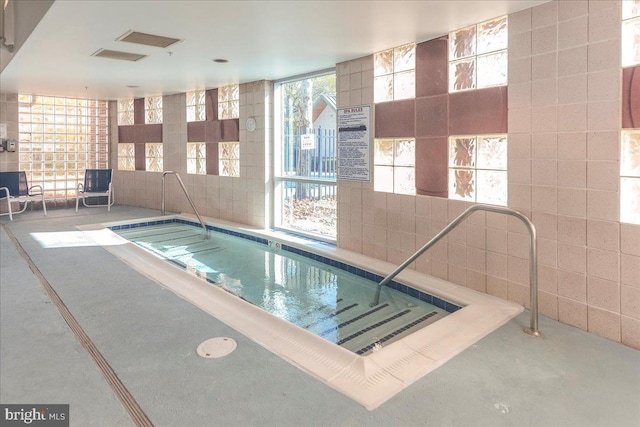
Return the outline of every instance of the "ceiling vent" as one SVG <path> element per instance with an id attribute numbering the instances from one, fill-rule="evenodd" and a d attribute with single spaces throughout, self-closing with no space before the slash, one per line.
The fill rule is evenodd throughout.
<path id="1" fill-rule="evenodd" d="M 135 62 L 148 56 L 149 55 L 138 54 L 126 52 L 118 51 L 103 49 L 98 50 L 90 56 L 113 59 L 129 61 Z"/>
<path id="2" fill-rule="evenodd" d="M 149 34 L 133 31 L 129 31 L 122 36 L 115 40 L 117 41 L 121 41 L 157 47 L 165 48 L 170 46 L 182 40 L 178 39 L 167 37 Z"/>

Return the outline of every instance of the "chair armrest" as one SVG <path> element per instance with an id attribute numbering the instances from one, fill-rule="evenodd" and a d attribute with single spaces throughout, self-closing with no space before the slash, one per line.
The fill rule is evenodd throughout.
<path id="1" fill-rule="evenodd" d="M 43 194 L 43 190 L 41 185 L 35 185 L 28 188 L 28 195 L 31 196 L 37 195 L 41 195 Z M 39 192 L 37 193 L 32 192 L 33 189 L 37 189 L 35 188 L 39 189 Z"/>
<path id="2" fill-rule="evenodd" d="M 79 192 L 84 192 L 84 187 L 83 183 L 78 183 L 77 190 Z"/>
<path id="3" fill-rule="evenodd" d="M 10 196 L 11 196 L 8 188 L 6 187 L 0 187 L 0 198 L 10 198 Z"/>

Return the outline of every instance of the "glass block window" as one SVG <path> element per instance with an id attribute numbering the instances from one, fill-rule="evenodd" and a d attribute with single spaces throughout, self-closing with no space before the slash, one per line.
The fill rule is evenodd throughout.
<path id="1" fill-rule="evenodd" d="M 197 91 L 186 92 L 186 108 L 187 122 L 202 121 L 206 121 L 206 107 L 205 100 L 206 90 L 199 90 Z"/>
<path id="2" fill-rule="evenodd" d="M 86 168 L 109 168 L 108 101 L 75 98 L 40 96 L 18 94 L 18 169 L 26 172 L 29 184 L 42 186 L 47 200 L 63 202 L 75 198 L 78 182 L 83 182 Z"/>
<path id="3" fill-rule="evenodd" d="M 623 0 L 622 5 L 622 66 L 627 67 L 640 64 L 640 0 Z"/>
<path id="4" fill-rule="evenodd" d="M 621 173 L 620 196 L 621 201 L 620 210 L 620 221 L 628 223 L 640 224 L 640 130 L 622 130 L 621 155 Z"/>
<path id="5" fill-rule="evenodd" d="M 415 98 L 415 43 L 405 45 L 374 54 L 374 102 L 377 103 L 398 100 Z"/>
<path id="6" fill-rule="evenodd" d="M 125 99 L 117 101 L 118 117 L 118 126 L 127 125 L 134 125 L 134 99 Z"/>
<path id="7" fill-rule="evenodd" d="M 224 176 L 239 177 L 240 173 L 239 156 L 240 158 L 239 142 L 218 142 L 219 168 L 219 175 Z"/>
<path id="8" fill-rule="evenodd" d="M 135 147 L 133 143 L 119 143 L 118 146 L 118 151 L 117 155 L 118 161 L 118 170 L 124 170 L 131 171 L 135 170 Z"/>
<path id="9" fill-rule="evenodd" d="M 415 139 L 376 139 L 374 143 L 374 191 L 377 191 L 411 195 L 415 194 Z"/>
<path id="10" fill-rule="evenodd" d="M 206 147 L 205 143 L 187 143 L 186 147 L 187 149 L 187 174 L 197 174 L 206 175 Z"/>
<path id="11" fill-rule="evenodd" d="M 226 86 L 218 89 L 218 117 L 220 120 L 227 119 L 239 118 L 239 87 L 238 83 L 233 85 Z"/>
<path id="12" fill-rule="evenodd" d="M 453 32 L 449 34 L 449 92 L 454 92 L 507 85 L 508 59 L 507 55 L 508 39 L 508 20 L 506 15 L 492 20 L 487 21 Z"/>
<path id="13" fill-rule="evenodd" d="M 149 97 L 145 98 L 145 124 L 161 124 L 163 120 L 163 100 L 162 96 L 157 96 L 153 97 Z"/>
<path id="14" fill-rule="evenodd" d="M 448 152 L 449 164 L 449 198 L 474 202 L 506 206 L 507 202 L 507 135 L 474 135 L 470 136 L 449 136 L 449 148 Z"/>
<path id="15" fill-rule="evenodd" d="M 163 143 L 145 143 L 145 149 L 146 171 L 153 172 L 163 172 Z"/>

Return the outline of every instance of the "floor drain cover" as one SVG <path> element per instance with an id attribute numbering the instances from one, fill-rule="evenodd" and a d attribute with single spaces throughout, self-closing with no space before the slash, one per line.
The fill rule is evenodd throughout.
<path id="1" fill-rule="evenodd" d="M 197 348 L 197 354 L 205 358 L 218 358 L 223 357 L 229 354 L 234 351 L 237 346 L 236 341 L 230 338 L 224 337 L 218 337 L 209 339 L 201 343 Z"/>

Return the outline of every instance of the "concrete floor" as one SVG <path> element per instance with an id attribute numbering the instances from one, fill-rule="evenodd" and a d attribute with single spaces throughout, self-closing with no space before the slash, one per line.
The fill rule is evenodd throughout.
<path id="1" fill-rule="evenodd" d="M 371 412 L 326 386 L 124 264 L 101 247 L 44 248 L 29 235 L 34 232 L 75 231 L 75 225 L 156 216 L 159 212 L 117 205 L 108 214 L 105 209 L 83 209 L 77 214 L 71 209 L 51 209 L 46 219 L 39 210 L 16 215 L 12 223 L 3 215 L 0 223 L 8 228 L 62 300 L 154 425 L 159 426 L 493 426 L 640 426 L 640 352 L 541 316 L 542 339 L 533 339 L 520 331 L 529 323 L 527 311 Z M 71 426 L 124 426 L 135 425 L 102 374 L 71 331 L 4 229 L 0 229 L 0 402 L 31 404 L 69 403 Z M 214 336 L 230 336 L 239 345 L 231 355 L 220 359 L 202 359 L 194 353 L 197 345 Z"/>

